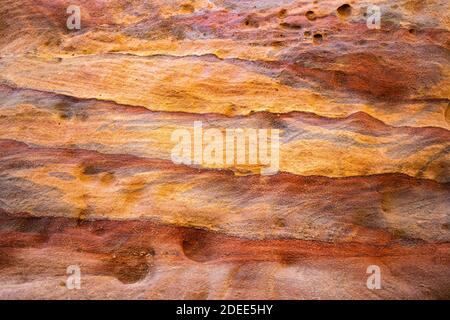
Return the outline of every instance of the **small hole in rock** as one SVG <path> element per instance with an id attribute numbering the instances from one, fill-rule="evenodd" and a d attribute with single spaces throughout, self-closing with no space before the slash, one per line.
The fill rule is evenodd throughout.
<path id="1" fill-rule="evenodd" d="M 251 16 L 249 16 L 245 19 L 244 24 L 247 26 L 258 28 L 259 26 L 259 24 L 255 17 Z"/>
<path id="2" fill-rule="evenodd" d="M 314 34 L 313 38 L 313 42 L 316 43 L 321 43 L 323 41 L 323 37 L 322 34 L 317 33 L 315 34 Z"/>
<path id="3" fill-rule="evenodd" d="M 281 9 L 278 13 L 278 17 L 281 18 L 287 17 L 286 16 L 287 14 L 287 10 L 285 9 Z"/>
<path id="4" fill-rule="evenodd" d="M 290 23 L 282 22 L 284 23 L 280 23 L 280 26 L 284 28 L 293 29 L 300 29 L 303 27 L 299 24 L 294 23 Z"/>
<path id="5" fill-rule="evenodd" d="M 305 14 L 308 20 L 312 21 L 316 19 L 316 16 L 314 12 L 310 10 L 305 13 L 307 14 Z"/>
<path id="6" fill-rule="evenodd" d="M 352 11 L 352 7 L 348 4 L 344 4 L 338 8 L 337 11 L 338 15 L 345 18 L 351 15 Z"/>

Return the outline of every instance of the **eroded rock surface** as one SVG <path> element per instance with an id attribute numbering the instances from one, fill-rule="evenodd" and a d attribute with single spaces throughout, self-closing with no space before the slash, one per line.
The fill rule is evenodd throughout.
<path id="1" fill-rule="evenodd" d="M 84 298 L 175 299 L 450 299 L 450 8 L 447 0 L 363 1 L 246 1 L 230 0 L 137 1 L 0 0 L 0 299 L 80 299 Z M 280 170 L 276 175 L 261 176 L 259 166 L 230 164 L 177 164 L 171 161 L 174 130 L 191 130 L 195 121 L 202 121 L 204 129 L 212 128 L 224 133 L 228 128 L 278 129 L 280 133 Z M 73 264 L 82 268 L 81 290 L 66 289 L 66 269 Z M 370 291 L 366 285 L 368 265 L 380 266 L 383 288 Z M 69 4 L 81 8 L 81 30 L 69 30 L 66 25 Z M 381 7 L 381 29 L 367 27 L 367 8 L 372 4 Z"/>

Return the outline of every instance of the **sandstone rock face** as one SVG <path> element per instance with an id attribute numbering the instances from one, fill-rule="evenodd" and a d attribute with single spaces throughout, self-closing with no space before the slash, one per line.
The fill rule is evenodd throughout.
<path id="1" fill-rule="evenodd" d="M 447 0 L 356 1 L 226 0 L 89 1 L 85 0 L 0 0 L 0 299 L 450 299 L 450 8 Z M 279 173 L 263 175 L 261 163 L 178 163 L 173 161 L 173 132 L 192 132 L 195 121 L 223 135 L 230 128 L 279 130 Z M 81 289 L 69 289 L 67 267 L 76 265 L 81 271 Z M 82 28 L 70 30 L 67 24 L 71 4 L 80 7 Z M 381 273 L 381 289 L 369 289 L 367 267 L 378 266 Z M 368 26 L 371 6 L 381 9 L 380 29 Z"/>

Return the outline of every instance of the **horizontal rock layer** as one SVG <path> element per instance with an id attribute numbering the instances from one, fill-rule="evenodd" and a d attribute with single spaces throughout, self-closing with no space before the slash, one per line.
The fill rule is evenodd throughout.
<path id="1" fill-rule="evenodd" d="M 382 247 L 372 245 L 327 243 L 316 241 L 286 240 L 249 240 L 196 229 L 155 224 L 147 221 L 112 221 L 108 220 L 86 221 L 62 218 L 1 215 L 0 234 L 3 246 L 0 250 L 0 268 L 5 283 L 2 287 L 2 298 L 35 298 L 45 292 L 45 297 L 55 299 L 79 298 L 102 299 L 132 298 L 147 299 L 277 299 L 319 299 L 356 298 L 373 299 L 422 298 L 448 299 L 450 251 L 449 244 L 435 244 L 397 245 Z M 384 290 L 368 290 L 366 286 L 366 269 L 368 265 L 379 265 L 383 272 Z M 67 266 L 77 262 L 82 271 L 81 290 L 67 290 L 65 284 Z"/>

